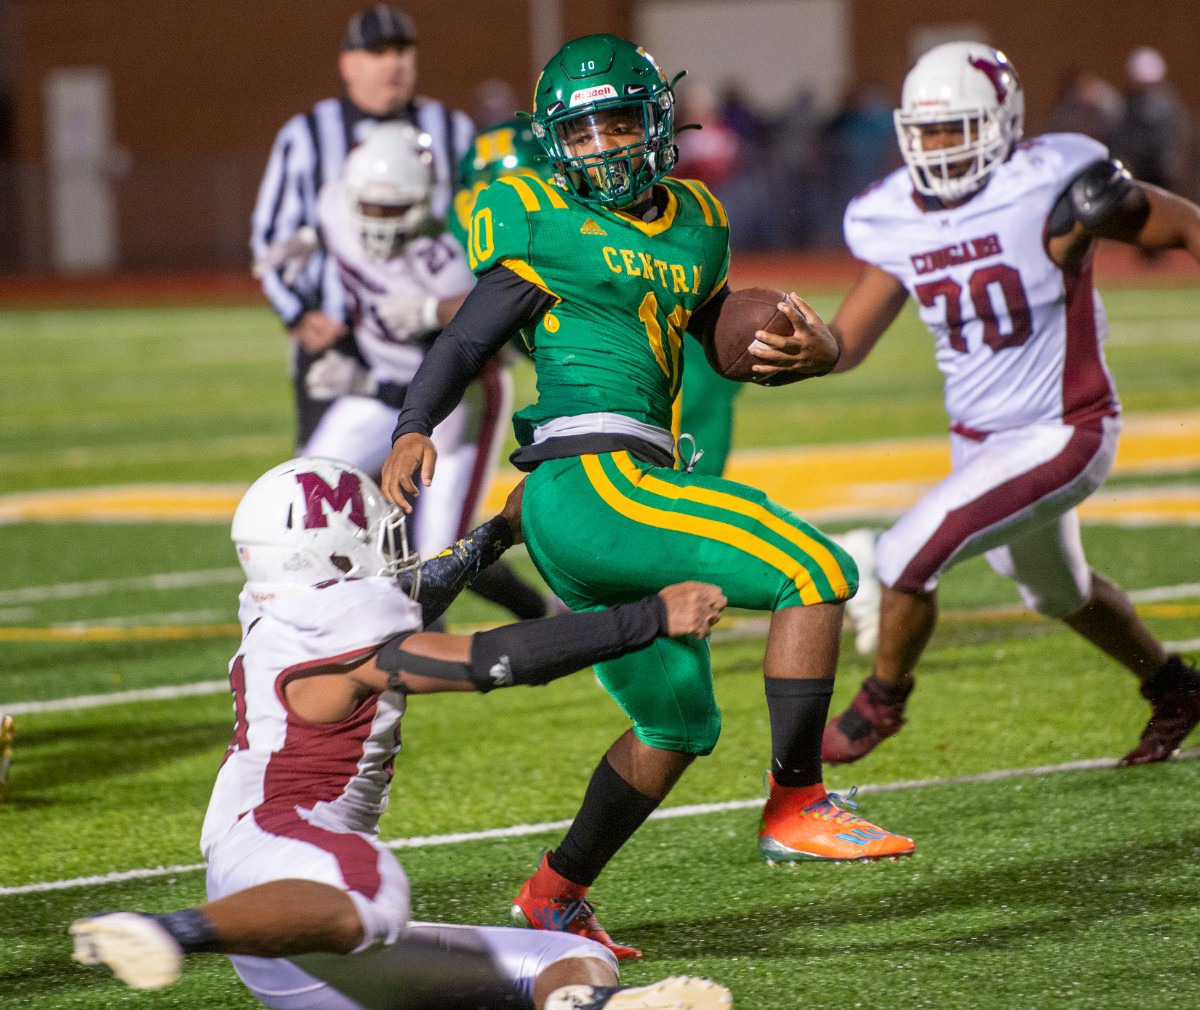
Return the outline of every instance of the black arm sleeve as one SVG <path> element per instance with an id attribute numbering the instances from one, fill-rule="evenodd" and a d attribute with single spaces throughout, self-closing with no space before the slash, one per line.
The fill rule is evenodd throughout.
<path id="1" fill-rule="evenodd" d="M 517 330 L 535 320 L 556 303 L 555 298 L 502 265 L 489 270 L 481 277 L 451 321 L 434 342 L 408 387 L 392 438 L 411 432 L 427 435 L 459 404 L 467 387 L 479 374 L 487 360 L 501 348 Z"/>
<path id="2" fill-rule="evenodd" d="M 665 602 L 657 595 L 635 602 L 598 611 L 527 621 L 476 634 L 473 639 L 471 653 L 472 679 L 479 691 L 516 685 L 542 685 L 595 663 L 619 657 L 647 646 L 667 632 L 667 614 Z"/>
<path id="3" fill-rule="evenodd" d="M 1121 161 L 1106 159 L 1093 163 L 1078 174 L 1058 198 L 1047 219 L 1047 236 L 1054 237 L 1068 233 L 1078 221 L 1090 232 L 1105 230 L 1105 226 L 1114 225 L 1134 235 L 1140 230 L 1149 212 L 1149 206 L 1144 192 L 1135 182 Z"/>
<path id="4" fill-rule="evenodd" d="M 422 564 L 417 573 L 417 602 L 421 605 L 424 624 L 428 625 L 442 615 L 461 591 L 473 581 L 483 569 L 495 562 L 513 543 L 513 533 L 506 519 L 498 516 L 473 530 L 465 537 L 438 555 Z"/>
<path id="5" fill-rule="evenodd" d="M 710 338 L 715 330 L 717 319 L 724 301 L 732 292 L 726 283 L 702 306 L 690 318 L 687 331 L 703 344 L 706 339 Z"/>

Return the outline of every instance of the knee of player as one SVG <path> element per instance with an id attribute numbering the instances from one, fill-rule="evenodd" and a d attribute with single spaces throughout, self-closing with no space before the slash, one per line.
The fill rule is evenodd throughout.
<path id="1" fill-rule="evenodd" d="M 384 893 L 371 900 L 351 891 L 350 896 L 353 902 L 359 939 L 357 946 L 352 949 L 357 952 L 371 948 L 395 943 L 410 922 L 410 906 L 407 895 Z"/>
<path id="2" fill-rule="evenodd" d="M 677 752 L 696 757 L 706 756 L 714 750 L 719 738 L 721 729 L 721 712 L 715 705 L 706 713 L 693 713 L 688 717 L 670 725 L 647 726 L 635 725 L 635 733 L 642 742 L 657 749 Z"/>
<path id="3" fill-rule="evenodd" d="M 860 584 L 860 571 L 852 555 L 836 542 L 814 531 L 810 543 L 805 549 L 796 548 L 792 556 L 793 564 L 789 569 L 779 568 L 772 610 L 780 610 L 789 607 L 844 602 L 856 595 Z"/>
<path id="4" fill-rule="evenodd" d="M 568 981 L 556 983 L 560 985 L 575 982 L 589 982 L 595 984 L 614 984 L 619 977 L 618 961 L 612 951 L 590 939 L 566 933 L 551 933 L 545 940 L 543 948 L 535 953 L 535 977 L 569 976 Z"/>
<path id="5" fill-rule="evenodd" d="M 1063 620 L 1078 614 L 1089 602 L 1091 593 L 1090 581 L 1084 584 L 1077 578 L 1063 579 L 1060 585 L 1036 587 L 1019 584 L 1021 596 L 1028 607 L 1048 619 Z"/>
<path id="6" fill-rule="evenodd" d="M 936 570 L 930 571 L 913 557 L 912 551 L 897 539 L 888 535 L 893 531 L 887 531 L 879 539 L 876 545 L 874 564 L 875 575 L 881 586 L 901 592 L 914 593 L 932 592 L 937 586 L 940 573 Z"/>

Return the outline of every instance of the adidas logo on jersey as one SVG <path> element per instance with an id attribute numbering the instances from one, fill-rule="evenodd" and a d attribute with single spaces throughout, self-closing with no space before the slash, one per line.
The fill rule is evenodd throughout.
<path id="1" fill-rule="evenodd" d="M 585 235 L 595 235 L 606 236 L 607 232 L 597 223 L 589 217 L 583 224 L 580 230 L 580 234 Z"/>

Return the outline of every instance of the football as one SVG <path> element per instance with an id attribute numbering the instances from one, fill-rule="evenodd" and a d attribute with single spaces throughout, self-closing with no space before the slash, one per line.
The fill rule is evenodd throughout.
<path id="1" fill-rule="evenodd" d="M 737 382 L 763 382 L 751 369 L 759 360 L 748 352 L 757 330 L 786 335 L 794 332 L 791 322 L 776 305 L 785 298 L 783 292 L 772 288 L 754 287 L 736 290 L 724 300 L 713 334 L 704 343 L 705 354 L 711 367 L 722 376 Z"/>

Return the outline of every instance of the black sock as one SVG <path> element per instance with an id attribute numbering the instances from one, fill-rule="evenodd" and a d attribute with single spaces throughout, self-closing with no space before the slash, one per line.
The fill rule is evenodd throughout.
<path id="1" fill-rule="evenodd" d="M 184 953 L 213 952 L 219 951 L 219 939 L 210 921 L 204 913 L 198 909 L 187 909 L 167 914 L 151 915 L 179 944 Z"/>
<path id="2" fill-rule="evenodd" d="M 508 610 L 520 620 L 538 619 L 547 615 L 547 601 L 538 590 L 521 579 L 513 568 L 503 561 L 497 561 L 480 572 L 470 584 L 470 590 L 483 598 Z"/>
<path id="3" fill-rule="evenodd" d="M 822 782 L 821 742 L 833 690 L 833 679 L 796 679 L 765 677 L 765 692 L 771 727 L 772 749 L 771 773 L 777 784 L 787 787 L 809 786 Z"/>
<path id="4" fill-rule="evenodd" d="M 628 783 L 613 769 L 605 756 L 600 762 L 590 781 L 581 807 L 562 842 L 547 858 L 551 869 L 577 884 L 590 887 L 612 857 L 659 805 L 659 801 L 643 794 Z"/>
<path id="5" fill-rule="evenodd" d="M 1200 677 L 1195 668 L 1187 663 L 1179 654 L 1171 654 L 1160 668 L 1142 682 L 1141 693 L 1148 700 L 1153 701 L 1168 693 L 1182 690 L 1193 691 L 1200 688 Z"/>

